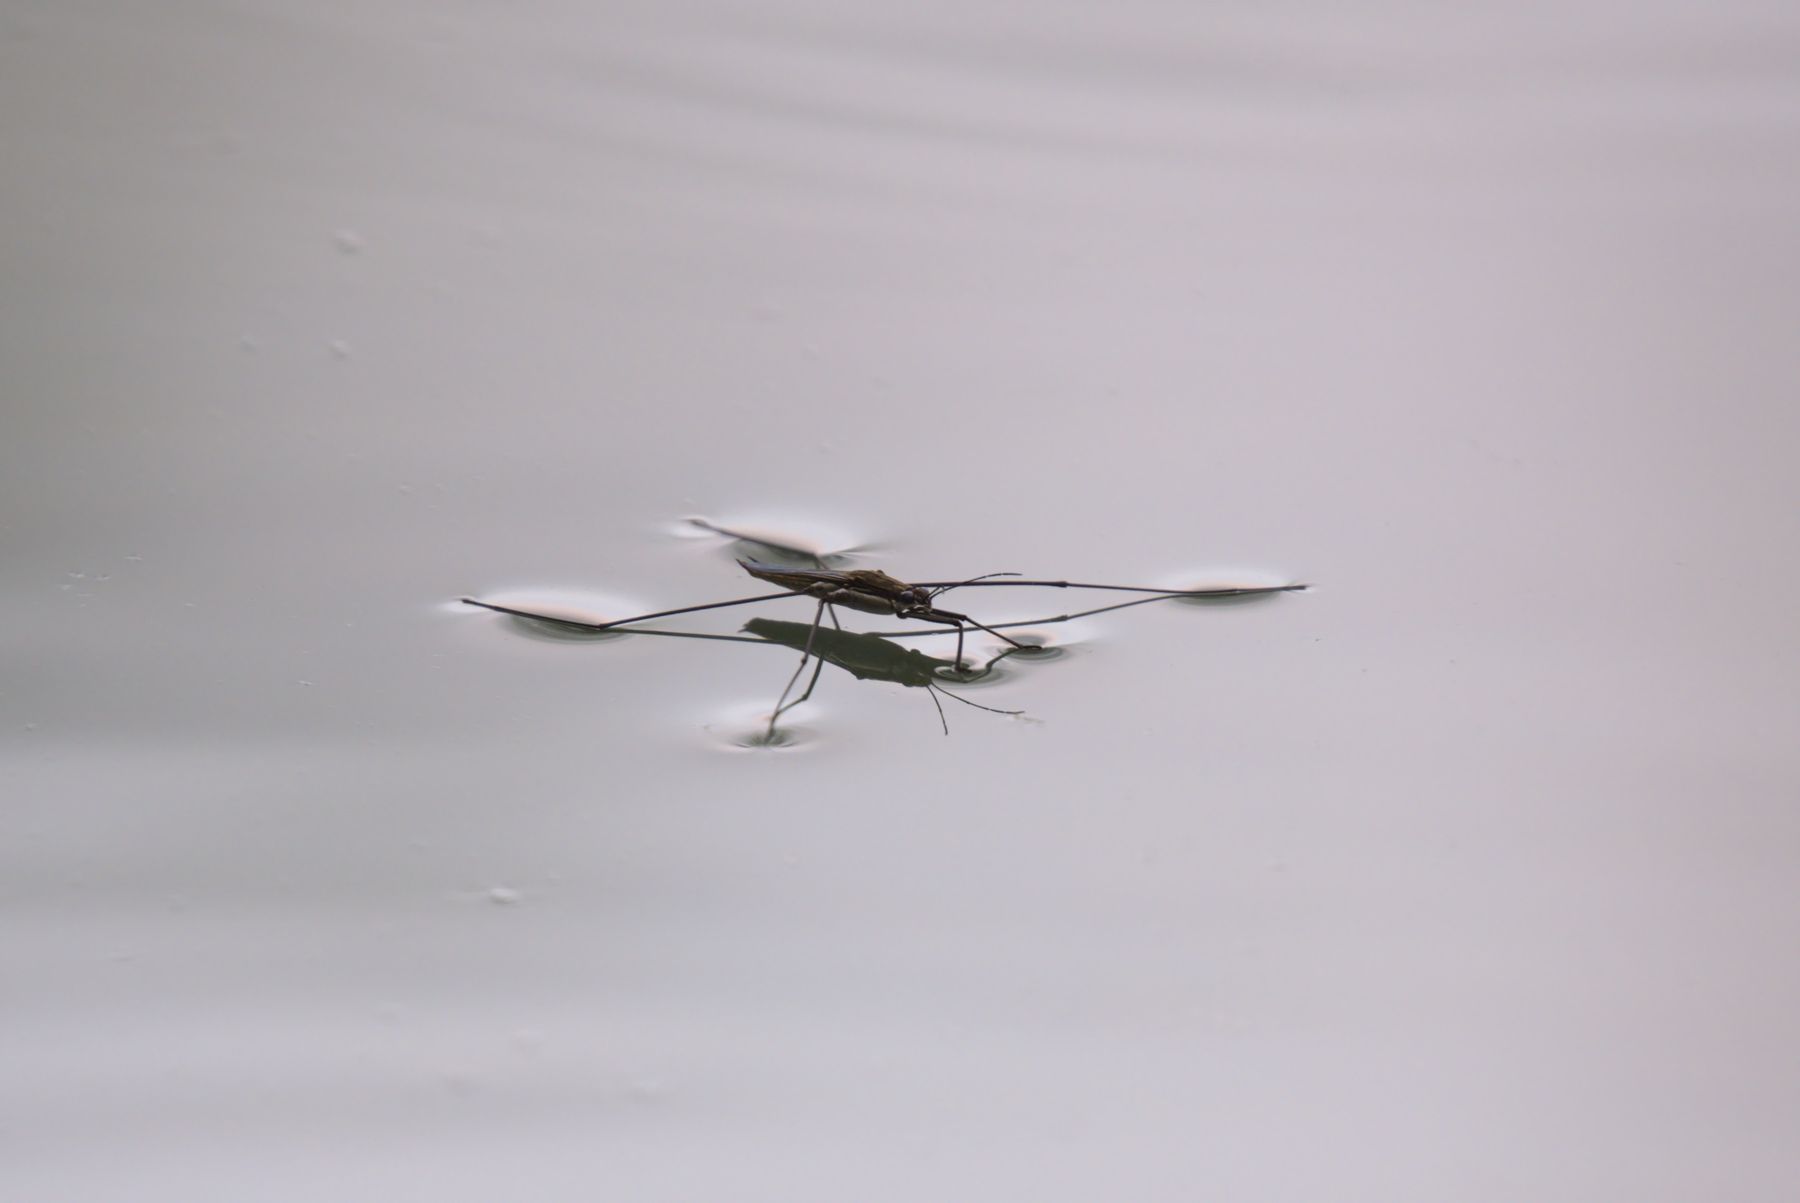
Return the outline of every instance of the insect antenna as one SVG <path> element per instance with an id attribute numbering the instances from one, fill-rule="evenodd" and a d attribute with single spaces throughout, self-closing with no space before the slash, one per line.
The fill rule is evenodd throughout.
<path id="1" fill-rule="evenodd" d="M 1016 577 L 1022 574 L 1015 572 L 997 572 L 977 576 L 963 581 L 937 586 L 931 590 L 930 597 L 934 599 L 943 593 L 956 588 L 975 583 L 1000 577 Z"/>

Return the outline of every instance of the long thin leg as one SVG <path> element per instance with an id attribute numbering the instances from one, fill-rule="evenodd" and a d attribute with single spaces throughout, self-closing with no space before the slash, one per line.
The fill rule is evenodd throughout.
<path id="1" fill-rule="evenodd" d="M 1244 597 L 1307 590 L 1308 585 L 1296 585 L 1228 588 L 1164 592 L 1118 605 L 1085 612 L 1095 613 L 1153 601 L 1190 598 L 1227 597 Z M 988 626 L 964 615 L 963 620 L 1023 650 L 1029 650 L 1028 646 L 1020 643 L 1001 633 L 1000 628 L 1042 625 L 1046 623 L 1007 623 Z M 1075 588 L 1100 588 L 1136 592 L 1145 592 L 1134 587 L 1094 586 L 1070 585 Z M 1016 582 L 984 581 L 975 583 L 982 585 L 1029 584 L 1042 582 Z M 1065 621 L 1083 615 L 1066 615 L 1047 622 Z"/>
<path id="2" fill-rule="evenodd" d="M 783 709 L 792 709 L 809 699 L 815 688 L 825 662 L 823 656 L 814 656 L 814 671 L 806 688 L 800 696 Z M 828 603 L 824 603 L 826 614 L 833 620 L 835 629 L 842 630 L 835 608 Z M 815 631 L 820 628 L 814 626 Z"/>
<path id="3" fill-rule="evenodd" d="M 1023 650 L 1028 650 L 1028 645 L 1023 645 L 1003 634 L 994 627 L 988 626 L 966 616 L 962 616 L 963 621 L 998 637 L 1008 643 Z M 959 625 L 959 646 L 961 637 L 961 629 Z"/>
<path id="4" fill-rule="evenodd" d="M 465 603 L 501 613 L 550 625 L 615 634 L 629 634 L 766 645 L 768 641 L 750 636 L 732 635 L 639 628 L 615 631 L 610 624 L 594 624 L 555 615 L 496 605 L 464 598 Z"/>
<path id="5" fill-rule="evenodd" d="M 576 622 L 560 619 L 549 619 L 592 630 L 607 630 L 659 618 L 693 612 L 730 607 L 794 596 L 792 591 L 678 608 L 601 623 Z M 461 599 L 464 603 L 497 611 L 532 618 L 546 617 L 465 597 Z"/>
<path id="6" fill-rule="evenodd" d="M 828 603 L 820 600 L 803 651 L 802 659 L 783 691 L 771 716 L 768 729 L 768 738 L 773 738 L 777 721 L 783 712 L 790 707 L 785 701 L 811 658 L 815 639 Z M 813 678 L 806 690 L 792 705 L 797 705 L 809 697 L 824 662 L 820 659 Z"/>
<path id="7" fill-rule="evenodd" d="M 1164 593 L 1052 617 L 995 624 L 991 626 L 979 624 L 982 629 L 1027 650 L 1032 650 L 1030 645 L 1021 645 L 1001 634 L 1002 630 L 1052 625 L 1104 613 L 1167 600 L 1206 595 L 1193 593 Z M 951 634 L 948 629 L 915 627 L 911 629 L 870 632 L 866 633 L 890 639 L 931 637 Z M 1251 590 L 1233 591 L 1241 595 L 1290 591 L 1294 587 L 1273 587 Z"/>
<path id="8" fill-rule="evenodd" d="M 825 660 L 819 657 L 814 657 L 814 670 L 803 693 L 792 701 L 783 706 L 772 715 L 769 730 L 769 738 L 773 737 L 775 722 L 779 715 L 800 705 L 810 698 L 819 679 Z"/>
<path id="9" fill-rule="evenodd" d="M 824 657 L 814 657 L 814 672 L 802 694 L 784 707 L 779 707 L 771 719 L 771 734 L 773 730 L 774 718 L 786 710 L 794 708 L 808 700 L 815 688 L 825 662 Z M 821 603 L 837 630 L 842 630 L 835 608 L 827 603 Z M 814 635 L 820 629 L 815 614 L 815 626 L 809 631 L 808 644 L 809 649 Z M 804 668 L 804 656 L 801 667 Z"/>
<path id="10" fill-rule="evenodd" d="M 498 605 L 466 597 L 459 600 L 466 604 L 509 615 L 589 630 L 601 631 L 610 629 L 611 624 L 598 624 Z"/>
<path id="11" fill-rule="evenodd" d="M 803 693 L 791 702 L 779 707 L 772 714 L 768 731 L 768 738 L 773 739 L 776 721 L 781 714 L 798 706 L 810 698 L 820 677 L 825 660 L 821 657 L 814 657 L 814 670 Z M 804 669 L 804 658 L 800 667 Z"/>
<path id="12" fill-rule="evenodd" d="M 956 671 L 964 671 L 963 651 L 965 631 L 964 623 L 968 624 L 994 635 L 1018 650 L 1025 651 L 1033 650 L 1032 645 L 1022 644 L 994 628 L 981 623 L 965 615 L 955 615 L 955 620 L 952 624 L 956 628 L 958 640 L 956 655 L 953 663 Z M 934 619 L 934 621 L 945 621 L 945 619 Z M 949 612 L 938 612 L 943 615 Z"/>
<path id="13" fill-rule="evenodd" d="M 963 624 L 967 624 L 996 635 L 999 639 L 1017 646 L 1021 646 L 1017 642 L 967 615 L 933 608 L 929 610 L 908 612 L 900 616 L 956 627 L 958 632 L 958 649 L 957 665 L 962 664 L 960 651 L 964 635 Z"/>
<path id="14" fill-rule="evenodd" d="M 1304 590 L 1310 587 L 1304 584 L 1272 586 L 1185 590 L 1149 587 L 1138 587 L 1062 581 L 1018 580 L 977 579 L 943 582 L 909 582 L 913 587 L 933 589 L 942 592 L 964 587 L 1030 587 L 1083 589 L 1130 592 L 1185 597 L 1234 596 Z"/>

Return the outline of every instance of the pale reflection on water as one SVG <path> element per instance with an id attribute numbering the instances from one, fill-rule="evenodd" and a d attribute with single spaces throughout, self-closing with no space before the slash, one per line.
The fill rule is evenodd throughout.
<path id="1" fill-rule="evenodd" d="M 1794 485 L 1800 19 L 1783 6 L 1115 6 L 1090 8 L 395 4 L 326 10 L 235 0 L 198 14 L 27 2 L 0 14 L 5 423 L 0 445 L 0 720 L 1 1198 L 825 1199 L 1660 1200 L 1794 1198 L 1800 1090 L 1781 1060 L 1800 1010 L 1795 887 L 1793 625 Z M 1014 719 L 935 698 L 900 669 L 950 657 L 953 637 L 862 614 L 775 747 L 750 747 L 796 662 L 811 599 L 692 617 L 705 639 L 575 634 L 462 606 L 464 596 L 600 619 L 758 592 L 733 561 L 787 555 L 929 582 L 997 573 L 1154 586 L 1312 581 L 1318 592 L 1252 604 L 1159 602 L 1042 626 L 1083 601 L 1002 588 L 951 594 L 958 609 L 1066 652 L 1002 659 L 985 680 L 931 682 Z"/>

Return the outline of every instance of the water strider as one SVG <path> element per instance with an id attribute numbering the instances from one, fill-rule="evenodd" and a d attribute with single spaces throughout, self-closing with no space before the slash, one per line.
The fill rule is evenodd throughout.
<path id="1" fill-rule="evenodd" d="M 906 582 L 877 570 L 807 569 L 739 559 L 739 565 L 752 576 L 783 587 L 782 592 L 674 608 L 601 623 L 584 622 L 463 598 L 464 603 L 512 615 L 594 632 L 631 630 L 637 624 L 677 615 L 752 604 L 794 596 L 814 597 L 818 603 L 804 638 L 775 639 L 765 632 L 763 641 L 792 643 L 801 647 L 802 659 L 784 689 L 769 720 L 768 737 L 772 739 L 779 716 L 810 697 L 825 661 L 840 663 L 857 675 L 899 680 L 897 675 L 866 674 L 847 664 L 845 654 L 831 654 L 820 639 L 880 639 L 941 632 L 895 632 L 856 636 L 841 631 L 836 606 L 955 628 L 958 643 L 953 660 L 910 667 L 904 675 L 935 674 L 944 667 L 959 673 L 969 671 L 962 657 L 966 628 L 971 626 L 994 635 L 1012 646 L 988 664 L 983 673 L 1005 656 L 1036 649 L 1002 633 L 1001 628 L 1049 625 L 1092 614 L 1160 600 L 1243 597 L 1306 590 L 1306 584 L 1182 590 L 1065 581 L 1025 580 L 1012 573 L 999 573 L 952 581 Z M 1012 587 L 1082 589 L 1145 594 L 1133 601 L 1038 620 L 987 625 L 961 613 L 938 608 L 936 598 L 951 590 L 974 587 Z M 787 699 L 810 661 L 817 661 L 813 675 L 802 695 L 790 703 Z M 822 632 L 822 621 L 829 614 L 837 634 Z M 1019 713 L 998 711 L 950 694 L 955 699 L 997 713 Z M 637 633 L 679 635 L 688 634 L 639 629 Z M 800 624 L 789 624 L 776 624 L 799 631 Z M 753 630 L 759 619 L 744 629 Z"/>

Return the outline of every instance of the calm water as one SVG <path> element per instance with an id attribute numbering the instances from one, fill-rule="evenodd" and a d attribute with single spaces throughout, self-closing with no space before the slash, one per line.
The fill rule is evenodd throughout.
<path id="1" fill-rule="evenodd" d="M 0 883 L 0 1195 L 22 1199 L 610 1198 L 639 1200 L 1782 1200 L 1800 1191 L 1796 892 L 1794 330 L 1800 293 L 1800 21 L 1787 5 L 1173 6 L 483 5 L 294 6 L 242 1 L 152 14 L 100 3 L 12 3 L 0 14 L 4 427 L 0 448 Z M 1318 590 L 1250 605 L 1155 604 L 1042 629 L 1058 650 L 961 692 L 1014 718 L 945 702 L 949 738 L 924 690 L 827 668 L 782 748 L 743 748 L 796 664 L 791 647 L 665 638 L 569 639 L 456 604 L 461 595 L 615 615 L 763 592 L 691 517 L 785 536 L 916 581 L 998 572 L 1138 584 L 1311 580 Z M 946 597 L 988 624 L 1067 614 L 1082 598 L 990 588 Z M 799 599 L 680 620 L 712 634 L 811 617 Z"/>

